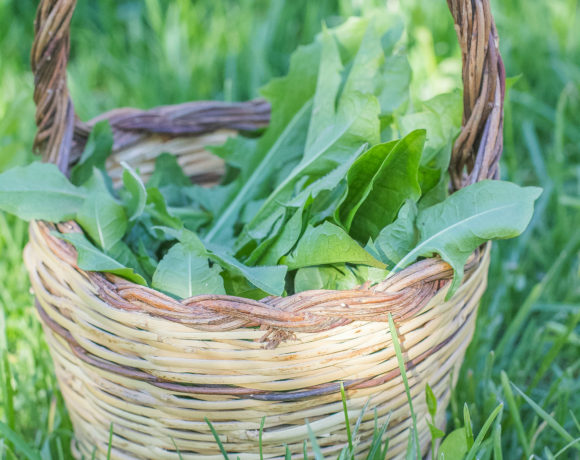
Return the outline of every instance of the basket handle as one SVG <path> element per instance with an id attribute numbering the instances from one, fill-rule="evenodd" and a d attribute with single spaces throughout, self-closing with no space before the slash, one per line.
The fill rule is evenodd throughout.
<path id="1" fill-rule="evenodd" d="M 499 51 L 497 33 L 490 8 L 489 0 L 447 0 L 454 22 L 462 54 L 462 76 L 464 88 L 462 129 L 454 144 L 450 166 L 451 185 L 454 190 L 487 178 L 499 178 L 498 165 L 503 143 L 503 102 L 505 90 L 505 72 Z M 34 141 L 34 151 L 42 154 L 43 160 L 56 164 L 65 173 L 70 163 L 75 127 L 85 137 L 87 128 L 76 116 L 67 85 L 66 68 L 69 56 L 70 40 L 70 23 L 77 0 L 41 0 L 37 10 L 34 31 L 34 41 L 31 54 L 31 65 L 34 76 L 37 132 Z"/>
<path id="2" fill-rule="evenodd" d="M 35 119 L 37 130 L 33 146 L 34 152 L 42 154 L 43 160 L 57 165 L 61 171 L 66 172 L 68 167 L 75 122 L 75 115 L 67 84 L 66 69 L 69 57 L 70 39 L 70 23 L 74 9 L 76 5 L 76 0 L 41 0 L 37 9 L 34 25 L 34 38 L 31 54 L 31 68 L 34 75 L 34 101 L 36 105 L 36 114 Z"/>
<path id="3" fill-rule="evenodd" d="M 505 93 L 505 71 L 499 50 L 499 42 L 497 32 L 491 11 L 489 0 L 446 0 L 454 20 L 456 32 L 462 53 L 463 107 L 462 129 L 454 144 L 449 168 L 452 189 L 456 190 L 470 184 L 486 179 L 499 179 L 499 161 L 503 146 L 503 108 Z"/>

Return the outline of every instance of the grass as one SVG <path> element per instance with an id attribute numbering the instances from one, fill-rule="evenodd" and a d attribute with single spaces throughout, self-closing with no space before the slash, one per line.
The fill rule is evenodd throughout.
<path id="1" fill-rule="evenodd" d="M 493 4 L 507 75 L 513 77 L 505 109 L 503 177 L 523 185 L 539 185 L 545 188 L 530 228 L 520 239 L 494 244 L 488 290 L 479 309 L 477 327 L 450 404 L 446 433 L 466 433 L 473 428 L 472 448 L 478 443 L 477 458 L 579 458 L 580 370 L 580 100 L 580 8 L 578 0 L 554 0 L 547 2 L 504 0 Z M 145 107 L 204 98 L 240 100 L 255 96 L 263 81 L 286 70 L 289 51 L 311 39 L 323 21 L 332 26 L 344 15 L 373 12 L 383 1 L 322 0 L 317 2 L 249 0 L 196 1 L 176 0 L 101 0 L 97 2 L 79 2 L 74 19 L 69 83 L 79 116 L 85 119 L 117 106 Z M 68 459 L 71 425 L 56 385 L 50 358 L 34 308 L 20 254 L 26 241 L 26 224 L 0 213 L 0 458 Z M 0 133 L 0 169 L 29 160 L 33 131 L 32 78 L 27 69 L 35 0 L 5 0 L 0 3 Z M 403 0 L 412 66 L 417 79 L 415 92 L 424 98 L 458 85 L 460 64 L 454 32 L 443 1 Z"/>

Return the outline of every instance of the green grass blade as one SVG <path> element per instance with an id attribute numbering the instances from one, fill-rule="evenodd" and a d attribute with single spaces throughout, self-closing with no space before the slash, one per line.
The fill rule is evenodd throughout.
<path id="1" fill-rule="evenodd" d="M 40 454 L 33 448 L 28 445 L 26 441 L 6 424 L 0 421 L 0 434 L 9 441 L 12 445 L 15 451 L 23 456 L 22 458 L 25 458 L 29 460 L 41 460 Z"/>
<path id="2" fill-rule="evenodd" d="M 383 425 L 376 437 L 373 438 L 373 441 L 370 447 L 370 451 L 366 458 L 369 460 L 380 460 L 380 455 L 382 451 L 383 441 L 383 437 L 387 429 L 388 425 L 388 419 Z"/>
<path id="3" fill-rule="evenodd" d="M 57 438 L 56 441 L 56 442 L 58 457 L 59 460 L 64 460 L 65 458 L 64 451 L 62 445 L 61 438 Z"/>
<path id="4" fill-rule="evenodd" d="M 497 423 L 494 428 L 493 435 L 493 450 L 494 460 L 503 460 L 502 446 L 502 442 L 501 438 L 502 434 L 502 427 L 500 423 Z"/>
<path id="5" fill-rule="evenodd" d="M 388 452 L 389 444 L 389 437 L 386 437 L 384 444 L 384 446 L 381 452 L 379 459 L 381 460 L 385 460 Z"/>
<path id="6" fill-rule="evenodd" d="M 353 453 L 353 448 L 352 435 L 350 427 L 347 404 L 346 396 L 343 381 L 340 384 L 340 389 L 344 415 L 345 419 L 345 424 L 347 435 L 349 451 Z"/>
<path id="7" fill-rule="evenodd" d="M 227 453 L 221 441 L 217 432 L 207 417 L 204 417 L 205 422 L 207 423 L 217 444 L 218 444 L 220 450 L 225 460 L 229 460 L 229 458 Z"/>
<path id="8" fill-rule="evenodd" d="M 501 382 L 508 408 L 509 411 L 516 428 L 516 432 L 519 440 L 524 450 L 525 456 L 528 459 L 532 454 L 529 442 L 527 438 L 519 412 L 518 406 L 516 403 L 507 374 L 503 371 L 501 371 Z"/>
<path id="9" fill-rule="evenodd" d="M 464 422 L 466 438 L 467 448 L 470 450 L 474 443 L 474 438 L 472 424 L 470 415 L 467 403 L 464 403 Z"/>
<path id="10" fill-rule="evenodd" d="M 461 426 L 461 422 L 459 416 L 459 406 L 457 398 L 457 392 L 453 390 L 450 398 L 451 412 L 454 426 L 457 428 Z M 449 382 L 450 388 L 453 388 L 454 374 L 454 370 L 452 367 L 449 378 Z"/>
<path id="11" fill-rule="evenodd" d="M 113 432 L 113 424 L 111 421 L 110 425 L 108 441 L 107 454 L 106 458 L 108 459 L 106 460 L 110 460 L 111 452 L 112 448 Z"/>
<path id="12" fill-rule="evenodd" d="M 426 382 L 425 389 L 425 397 L 428 409 L 429 414 L 430 414 L 433 421 L 436 415 L 437 409 L 437 400 L 429 384 L 427 383 Z"/>
<path id="13" fill-rule="evenodd" d="M 568 341 L 570 336 L 573 332 L 580 321 L 580 307 L 577 312 L 572 317 L 567 320 L 567 326 L 565 332 L 559 336 L 555 342 L 552 345 L 550 349 L 544 356 L 537 372 L 531 384 L 528 386 L 527 390 L 528 394 L 532 389 L 536 387 L 549 368 L 555 360 L 564 346 Z"/>
<path id="14" fill-rule="evenodd" d="M 529 120 L 525 120 L 522 124 L 522 132 L 524 141 L 530 154 L 531 162 L 537 177 L 539 178 L 541 185 L 546 186 L 550 182 L 550 178 L 547 173 L 547 169 L 542 154 L 542 149 L 539 142 L 534 124 Z"/>
<path id="15" fill-rule="evenodd" d="M 316 460 L 324 460 L 324 457 L 322 453 L 319 445 L 317 441 L 316 436 L 310 425 L 308 421 L 307 422 L 306 421 L 307 425 L 308 434 L 312 447 L 313 452 Z"/>
<path id="16" fill-rule="evenodd" d="M 405 455 L 405 460 L 419 460 L 421 452 L 417 451 L 417 446 L 414 441 L 417 436 L 415 431 L 413 427 L 410 427 L 406 452 Z"/>
<path id="17" fill-rule="evenodd" d="M 564 439 L 569 442 L 574 441 L 574 438 L 549 414 L 530 398 L 512 382 L 510 382 L 514 388 L 526 401 L 541 418 L 555 431 Z M 580 445 L 573 445 L 576 449 L 580 450 Z"/>
<path id="18" fill-rule="evenodd" d="M 6 349 L 4 349 L 1 356 L 2 360 L 1 365 L 1 370 L 2 398 L 2 404 L 7 426 L 14 431 L 16 421 L 14 407 L 14 392 L 12 386 L 12 373 L 10 364 L 8 358 L 8 353 Z"/>
<path id="19" fill-rule="evenodd" d="M 291 453 L 289 448 L 287 444 L 285 444 L 285 460 L 291 460 Z"/>
<path id="20" fill-rule="evenodd" d="M 401 350 L 395 325 L 391 314 L 389 312 L 388 318 L 390 331 L 398 362 L 399 367 L 405 388 L 413 424 L 413 434 L 416 446 L 417 455 L 420 455 L 421 450 L 417 430 L 417 422 L 416 415 L 414 411 L 412 401 L 409 384 L 406 373 L 405 365 Z"/>
<path id="21" fill-rule="evenodd" d="M 555 458 L 553 454 L 551 452 L 547 446 L 544 449 L 544 455 L 546 459 L 547 460 L 555 460 Z"/>
<path id="22" fill-rule="evenodd" d="M 259 432 L 259 448 L 260 460 L 263 460 L 263 443 L 262 439 L 263 435 L 263 430 L 265 422 L 265 416 L 263 416 L 261 420 L 261 422 Z"/>
<path id="23" fill-rule="evenodd" d="M 574 446 L 575 445 L 580 445 L 580 438 L 577 438 L 570 442 L 554 455 L 554 459 L 558 457 L 567 451 L 569 448 Z"/>
<path id="24" fill-rule="evenodd" d="M 171 438 L 172 442 L 176 450 L 178 457 L 179 460 L 182 460 L 182 456 L 179 448 L 176 443 L 175 439 L 172 436 Z"/>
<path id="25" fill-rule="evenodd" d="M 468 453 L 465 460 L 471 460 L 475 459 L 479 448 L 483 442 L 486 435 L 494 421 L 503 410 L 503 403 L 500 403 L 494 410 L 490 415 L 484 424 Z"/>
<path id="26" fill-rule="evenodd" d="M 370 402 L 370 397 L 366 402 L 361 411 L 361 413 L 356 422 L 352 435 L 353 439 L 356 439 L 361 424 L 364 416 L 365 415 L 368 408 L 368 406 Z M 390 419 L 390 415 L 389 413 L 387 420 L 388 422 Z"/>
<path id="27" fill-rule="evenodd" d="M 543 293 L 546 287 L 551 281 L 560 269 L 569 258 L 576 253 L 577 247 L 580 243 L 580 232 L 577 232 L 575 236 L 570 239 L 566 245 L 541 281 L 533 287 L 515 316 L 511 321 L 500 342 L 496 349 L 496 355 L 505 355 L 506 351 L 516 337 L 536 302 Z"/>
<path id="28" fill-rule="evenodd" d="M 572 411 L 570 411 L 571 416 L 576 427 L 579 432 L 580 432 L 580 423 Z"/>

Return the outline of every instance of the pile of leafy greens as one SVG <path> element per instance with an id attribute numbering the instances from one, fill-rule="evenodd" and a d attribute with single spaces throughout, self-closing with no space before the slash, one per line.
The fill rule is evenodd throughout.
<path id="1" fill-rule="evenodd" d="M 82 157 L 67 179 L 54 165 L 35 163 L 0 174 L 0 208 L 23 218 L 57 222 L 75 219 L 85 233 L 54 233 L 76 247 L 81 270 L 110 272 L 182 299 L 201 294 L 227 294 L 258 299 L 270 295 L 285 295 L 312 289 L 351 289 L 368 281 L 375 282 L 421 258 L 438 254 L 456 270 L 451 293 L 459 286 L 468 255 L 486 240 L 515 237 L 526 228 L 541 190 L 499 181 L 483 181 L 448 196 L 448 166 L 452 144 L 461 124 L 461 93 L 442 94 L 413 108 L 409 95 L 410 67 L 399 45 L 402 27 L 388 27 L 364 19 L 351 19 L 335 29 L 324 29 L 313 43 L 294 52 L 287 76 L 272 81 L 261 91 L 272 107 L 271 123 L 263 133 L 251 133 L 230 139 L 212 151 L 226 161 L 226 171 L 221 184 L 207 189 L 191 182 L 170 153 L 159 156 L 152 176 L 144 183 L 137 172 L 124 163 L 123 186 L 115 190 L 104 166 L 112 148 L 112 132 L 106 121 L 95 125 Z"/>

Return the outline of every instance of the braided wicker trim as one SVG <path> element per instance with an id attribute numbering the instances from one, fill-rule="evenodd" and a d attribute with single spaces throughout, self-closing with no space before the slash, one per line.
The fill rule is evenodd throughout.
<path id="1" fill-rule="evenodd" d="M 286 297 L 271 296 L 259 301 L 227 295 L 201 295 L 178 301 L 150 288 L 138 285 L 114 275 L 95 272 L 86 272 L 76 267 L 77 253 L 73 246 L 53 235 L 54 226 L 46 223 L 31 223 L 31 238 L 37 247 L 46 246 L 65 264 L 75 267 L 96 289 L 98 297 L 116 308 L 144 313 L 206 331 L 228 331 L 242 328 L 259 327 L 266 330 L 262 340 L 268 347 L 274 347 L 297 332 L 321 332 L 348 324 L 354 321 L 370 321 L 387 322 L 390 313 L 397 322 L 407 319 L 418 313 L 453 276 L 453 270 L 446 262 L 435 258 L 421 261 L 373 286 L 363 285 L 357 289 L 337 291 L 327 290 L 307 291 Z M 479 264 L 482 253 L 478 251 L 469 260 L 465 267 L 466 280 Z M 73 222 L 58 225 L 58 230 L 64 233 L 79 232 L 80 228 Z M 43 241 L 36 241 L 41 234 Z"/>

